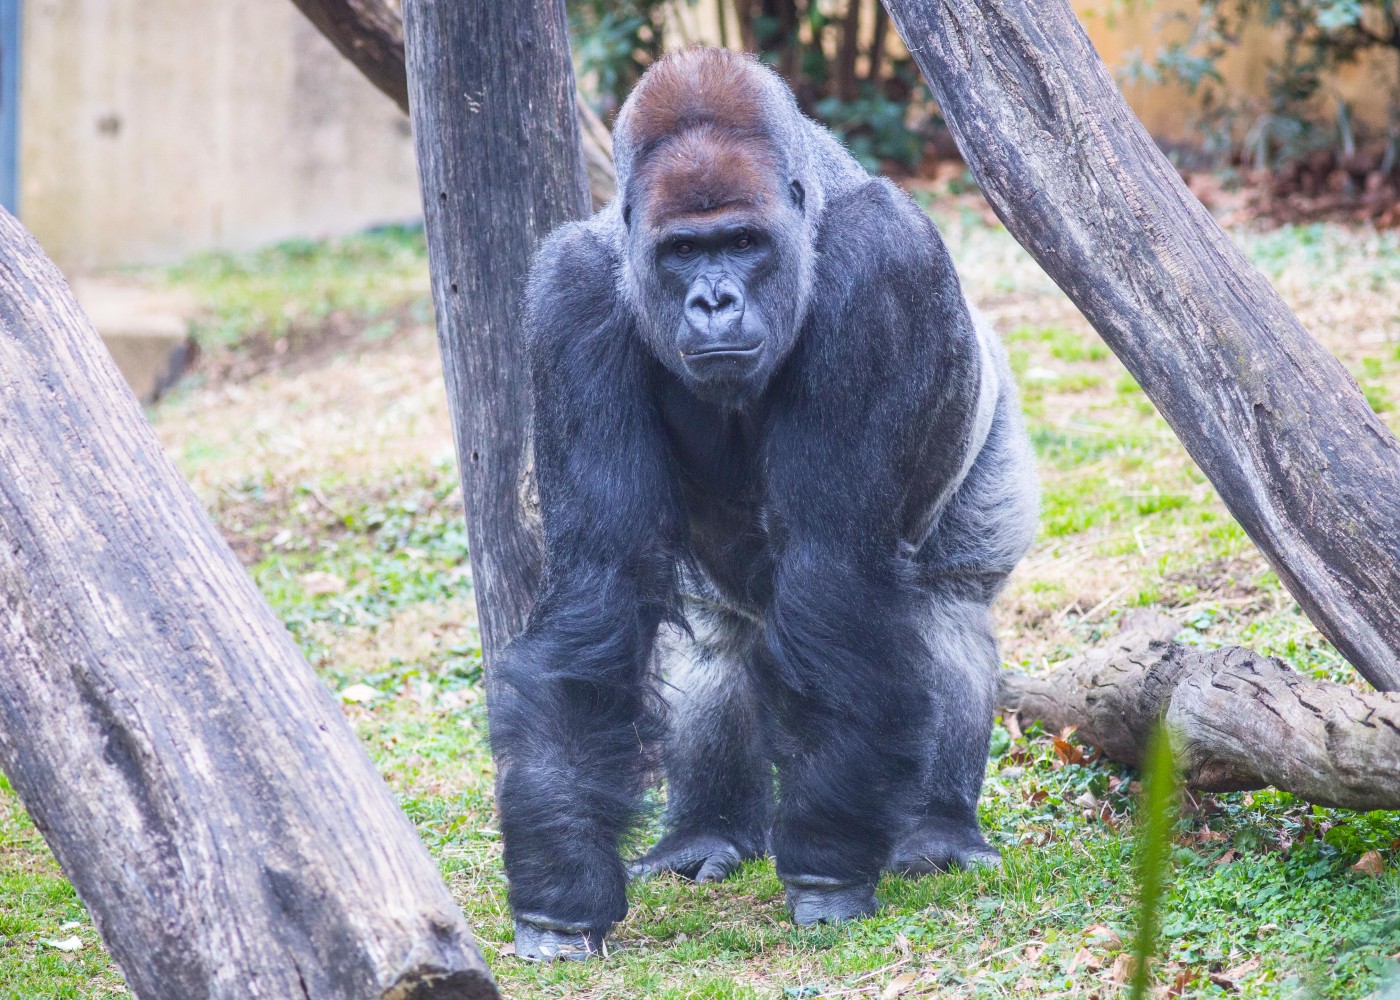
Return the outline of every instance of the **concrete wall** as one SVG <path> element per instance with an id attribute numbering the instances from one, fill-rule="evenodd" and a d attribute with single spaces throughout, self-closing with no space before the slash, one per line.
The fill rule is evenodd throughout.
<path id="1" fill-rule="evenodd" d="M 419 218 L 417 181 L 407 120 L 324 41 L 288 0 L 25 0 L 20 112 L 20 217 L 60 265 L 69 271 L 176 260 L 196 250 L 248 248 L 286 237 L 334 235 L 377 223 Z"/>
<path id="2" fill-rule="evenodd" d="M 1070 0 L 1100 56 L 1115 74 L 1137 53 L 1151 58 L 1165 43 L 1186 39 L 1185 25 L 1166 16 L 1171 12 L 1198 13 L 1201 0 L 1164 0 L 1126 5 L 1118 0 Z M 1345 100 L 1356 120 L 1379 130 L 1387 125 L 1397 73 L 1396 54 L 1377 52 L 1343 69 L 1328 81 L 1329 88 L 1319 105 L 1319 115 L 1334 115 L 1336 99 Z M 1219 64 L 1226 86 L 1232 95 L 1253 98 L 1260 111 L 1267 106 L 1267 66 L 1281 54 L 1281 33 L 1251 26 L 1243 31 L 1237 44 Z M 1179 85 L 1119 84 L 1134 111 L 1154 135 L 1164 139 L 1191 140 L 1192 118 L 1199 101 Z"/>

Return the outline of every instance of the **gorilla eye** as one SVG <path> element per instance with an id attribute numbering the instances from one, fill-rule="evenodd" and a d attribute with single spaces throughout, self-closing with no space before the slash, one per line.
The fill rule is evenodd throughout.
<path id="1" fill-rule="evenodd" d="M 741 234 L 734 242 L 734 246 L 741 251 L 750 249 L 752 245 L 751 237 L 747 234 Z"/>
<path id="2" fill-rule="evenodd" d="M 674 247 L 675 253 L 682 257 L 689 256 L 693 251 L 693 245 L 687 242 L 678 242 Z"/>

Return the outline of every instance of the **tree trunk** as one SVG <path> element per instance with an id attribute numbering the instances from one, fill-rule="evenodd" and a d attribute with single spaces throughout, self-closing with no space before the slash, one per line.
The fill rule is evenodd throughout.
<path id="1" fill-rule="evenodd" d="M 498 995 L 465 922 L 431 860 L 345 720 L 160 447 L 135 400 L 57 271 L 14 218 L 0 211 L 0 764 L 80 896 L 134 994 L 147 1000 L 322 997 L 465 1000 Z"/>
<path id="2" fill-rule="evenodd" d="M 1367 404 L 1352 377 L 1308 333 L 1187 189 L 1125 103 L 1070 8 L 1061 0 L 885 0 L 892 18 L 927 79 L 960 150 L 999 217 L 1081 310 L 1136 378 L 1317 627 L 1377 689 L 1400 688 L 1400 445 Z"/>
<path id="3" fill-rule="evenodd" d="M 1237 791 L 1273 785 L 1315 804 L 1361 810 L 1400 809 L 1400 693 L 1362 693 L 1337 684 L 1309 681 L 1279 661 L 1239 648 L 1208 650 L 1170 643 L 1180 626 L 1164 614 L 1139 611 L 1128 616 L 1118 638 L 1105 648 L 1078 655 L 1044 676 L 1003 673 L 999 702 L 1005 710 L 1017 712 L 1023 721 L 1039 720 L 1052 732 L 1074 725 L 1081 739 L 1102 749 L 1109 758 L 1135 766 L 1142 760 L 1148 738 L 1159 718 L 1167 724 L 1185 782 L 1203 791 Z"/>
<path id="4" fill-rule="evenodd" d="M 292 0 L 322 34 L 379 89 L 392 99 L 405 113 L 409 112 L 408 82 L 405 67 L 403 22 L 399 13 L 382 0 Z M 613 197 L 616 189 L 610 138 L 605 127 L 590 107 L 579 97 L 576 110 L 583 122 L 582 140 L 593 209 L 600 209 Z"/>
<path id="5" fill-rule="evenodd" d="M 883 63 L 886 56 L 887 38 L 889 22 L 888 15 L 883 4 L 877 1 L 875 8 L 875 18 L 868 70 L 866 80 L 877 86 L 881 83 Z"/>
<path id="6" fill-rule="evenodd" d="M 847 102 L 855 101 L 857 94 L 856 64 L 859 53 L 859 37 L 862 0 L 848 0 L 846 12 L 842 22 L 841 38 L 836 61 L 837 93 L 841 100 Z"/>
<path id="7" fill-rule="evenodd" d="M 520 339 L 522 283 L 537 243 L 553 228 L 588 212 L 588 191 L 579 155 L 579 134 L 563 1 L 463 3 L 458 0 L 406 0 L 405 14 L 412 117 L 423 197 L 437 326 L 462 478 L 483 647 L 488 662 L 521 627 L 533 599 L 541 567 L 540 541 L 523 516 L 529 421 L 528 381 Z"/>

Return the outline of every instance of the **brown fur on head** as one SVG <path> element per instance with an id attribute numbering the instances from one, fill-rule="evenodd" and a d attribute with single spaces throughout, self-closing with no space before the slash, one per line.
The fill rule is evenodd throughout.
<path id="1" fill-rule="evenodd" d="M 736 208 L 762 209 L 778 196 L 775 165 L 766 149 L 739 141 L 711 126 L 701 126 L 680 134 L 654 149 L 637 178 L 643 196 L 639 202 L 642 218 L 654 222 L 708 214 Z"/>
<path id="2" fill-rule="evenodd" d="M 629 129 L 637 148 L 638 168 L 634 179 L 642 196 L 638 205 L 647 219 L 656 220 L 707 214 L 730 208 L 760 208 L 779 195 L 776 160 L 765 124 L 765 111 L 757 73 L 762 71 L 749 57 L 719 49 L 691 49 L 670 55 L 647 72 L 629 103 Z"/>
<path id="3" fill-rule="evenodd" d="M 630 131 L 643 159 L 656 143 L 701 125 L 710 125 L 743 138 L 762 139 L 764 113 L 763 94 L 758 75 L 762 70 L 752 58 L 722 49 L 695 47 L 668 55 L 647 71 L 630 98 Z"/>

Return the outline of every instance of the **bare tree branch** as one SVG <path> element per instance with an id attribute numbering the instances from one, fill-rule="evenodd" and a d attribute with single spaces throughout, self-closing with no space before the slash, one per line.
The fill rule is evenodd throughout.
<path id="1" fill-rule="evenodd" d="M 403 23 L 400 12 L 382 0 L 292 0 L 301 11 L 366 78 L 393 100 L 406 115 L 409 109 L 408 85 L 405 68 Z M 610 135 L 596 113 L 580 98 L 575 106 L 580 119 L 583 151 L 594 210 L 611 200 L 616 190 Z"/>

